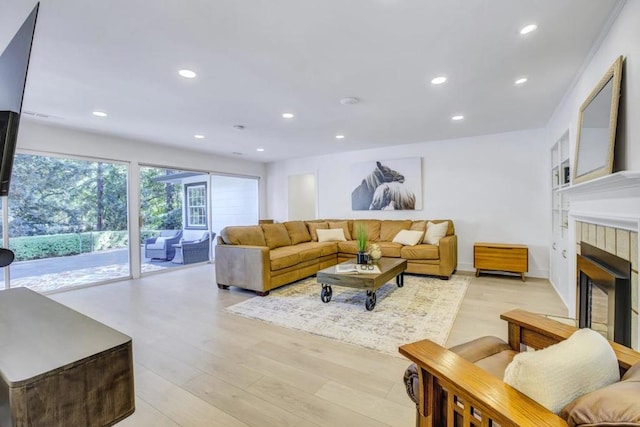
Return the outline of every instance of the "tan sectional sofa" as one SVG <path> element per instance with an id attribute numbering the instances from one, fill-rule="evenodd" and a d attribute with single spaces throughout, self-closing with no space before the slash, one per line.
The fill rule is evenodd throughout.
<path id="1" fill-rule="evenodd" d="M 432 223 L 449 222 L 447 232 L 437 245 L 421 244 L 406 246 L 392 242 L 399 230 L 426 230 L 427 221 L 397 220 L 316 220 L 304 222 L 299 221 L 251 226 L 232 226 L 224 228 L 221 232 L 215 248 L 215 260 L 216 280 L 220 289 L 235 286 L 256 291 L 260 295 L 266 295 L 270 290 L 315 274 L 320 270 L 347 260 L 355 259 L 357 249 L 354 230 L 361 225 L 367 229 L 369 242 L 380 244 L 383 256 L 407 259 L 407 273 L 434 275 L 444 279 L 450 278 L 457 266 L 457 238 L 452 220 L 433 220 Z M 342 228 L 347 241 L 317 242 L 317 228 Z"/>

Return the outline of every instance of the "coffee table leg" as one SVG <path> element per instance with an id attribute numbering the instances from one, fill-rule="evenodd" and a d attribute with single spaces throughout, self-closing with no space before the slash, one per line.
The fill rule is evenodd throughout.
<path id="1" fill-rule="evenodd" d="M 325 303 L 331 302 L 330 301 L 332 297 L 332 289 L 330 285 L 322 284 L 321 296 L 321 300 Z"/>
<path id="2" fill-rule="evenodd" d="M 398 287 L 403 287 L 404 285 L 404 273 L 400 273 L 397 277 L 396 275 L 396 283 Z"/>
<path id="3" fill-rule="evenodd" d="M 369 291 L 368 289 L 367 294 L 367 298 L 365 304 L 366 309 L 369 311 L 373 310 L 376 304 L 376 292 L 374 291 Z"/>

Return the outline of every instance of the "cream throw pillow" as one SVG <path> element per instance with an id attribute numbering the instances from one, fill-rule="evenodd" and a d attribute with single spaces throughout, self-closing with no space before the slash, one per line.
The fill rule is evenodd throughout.
<path id="1" fill-rule="evenodd" d="M 539 351 L 518 353 L 505 370 L 504 382 L 512 386 L 553 412 L 557 414 L 569 403 L 583 395 L 616 382 L 620 380 L 618 363 L 615 353 L 605 338 L 591 329 L 580 329 L 572 334 L 568 339 Z"/>
<path id="2" fill-rule="evenodd" d="M 400 230 L 396 235 L 392 241 L 394 243 L 399 243 L 403 245 L 410 246 L 414 246 L 420 242 L 423 237 L 424 232 L 415 230 L 414 231 L 408 230 Z"/>
<path id="3" fill-rule="evenodd" d="M 445 237 L 448 229 L 448 222 L 443 222 L 439 223 L 427 222 L 427 230 L 424 239 L 424 243 L 432 245 L 439 245 L 439 240 L 444 237 Z"/>
<path id="4" fill-rule="evenodd" d="M 344 230 L 341 228 L 337 228 L 335 229 L 318 229 L 316 230 L 318 237 L 318 242 L 344 241 L 347 241 L 344 234 Z"/>

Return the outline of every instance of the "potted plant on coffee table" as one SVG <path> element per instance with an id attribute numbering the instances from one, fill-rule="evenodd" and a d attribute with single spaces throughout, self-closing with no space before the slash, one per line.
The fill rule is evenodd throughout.
<path id="1" fill-rule="evenodd" d="M 356 259 L 357 264 L 366 264 L 368 261 L 368 255 L 366 251 L 367 250 L 368 236 L 367 229 L 362 225 L 360 224 L 356 226 L 356 239 L 358 252 L 357 255 L 357 261 Z"/>

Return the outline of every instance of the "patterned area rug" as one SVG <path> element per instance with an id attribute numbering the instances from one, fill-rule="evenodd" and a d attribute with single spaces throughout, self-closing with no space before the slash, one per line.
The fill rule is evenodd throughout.
<path id="1" fill-rule="evenodd" d="M 321 287 L 314 276 L 274 290 L 266 297 L 255 297 L 226 308 L 231 313 L 323 336 L 400 357 L 397 350 L 400 345 L 427 338 L 444 346 L 470 281 L 472 277 L 455 275 L 448 281 L 433 278 L 406 274 L 403 288 L 396 287 L 395 280 L 386 284 L 377 291 L 377 302 L 373 312 L 365 309 L 366 292 L 333 285 L 333 296 L 329 303 L 323 303 L 320 298 Z"/>

